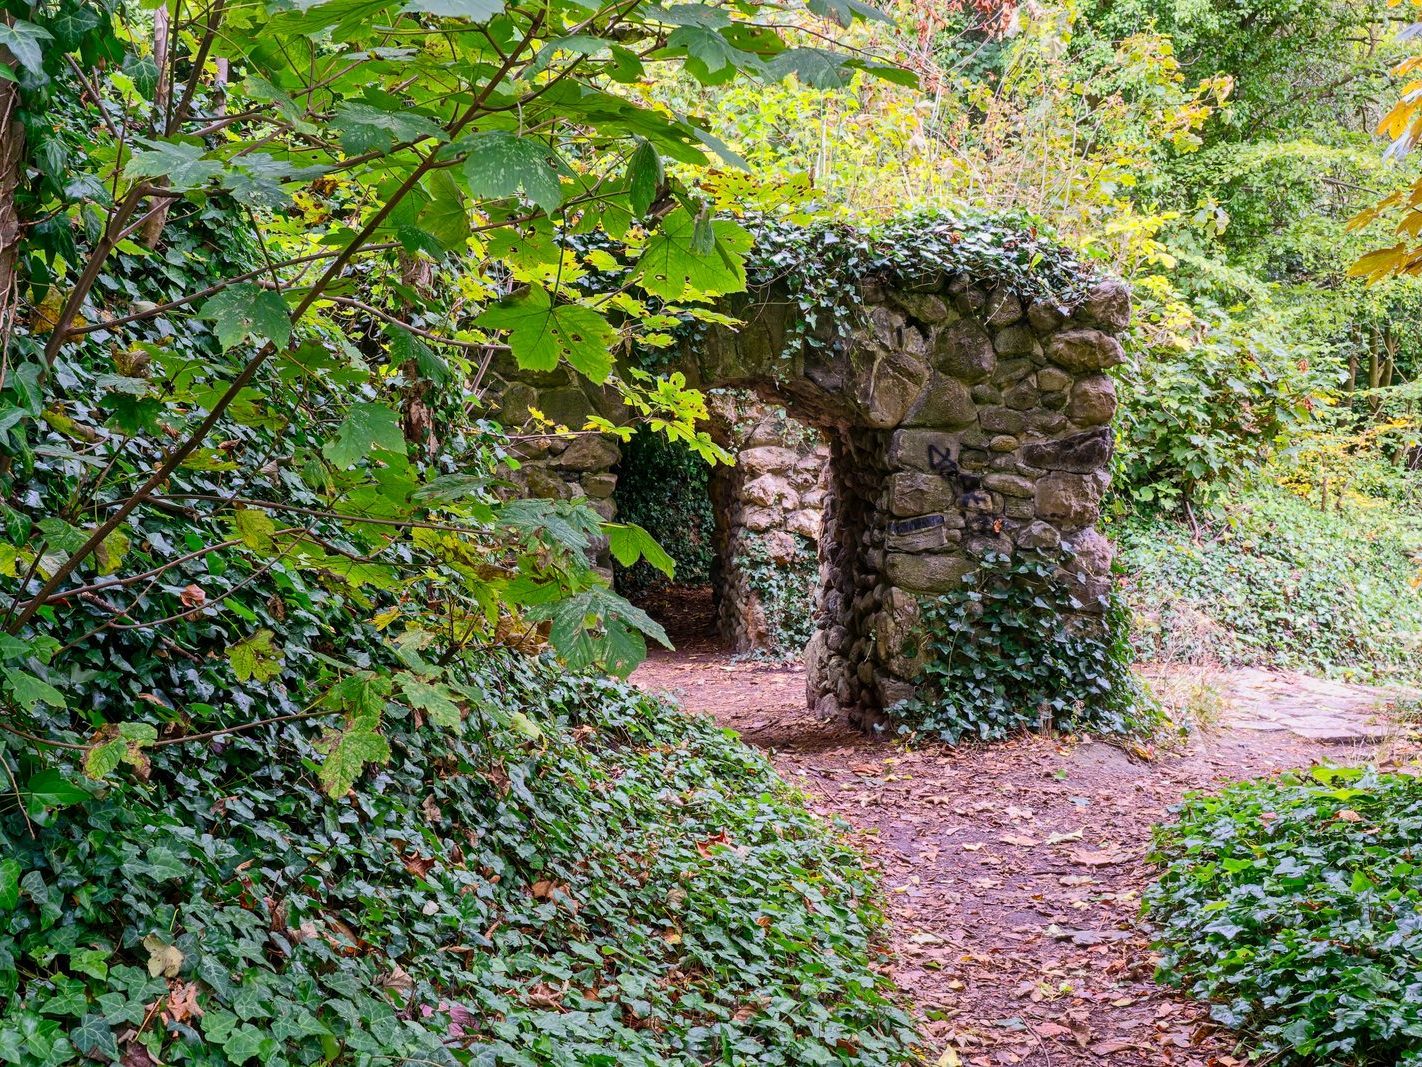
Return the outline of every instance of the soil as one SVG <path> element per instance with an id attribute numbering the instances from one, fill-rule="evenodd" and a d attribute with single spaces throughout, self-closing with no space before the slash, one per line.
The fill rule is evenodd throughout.
<path id="1" fill-rule="evenodd" d="M 894 978 L 912 1002 L 931 1044 L 930 1064 L 1067 1066 L 1108 1064 L 1123 1067 L 1227 1067 L 1245 1062 L 1232 1035 L 1211 1024 L 1205 1009 L 1152 980 L 1157 964 L 1140 913 L 1140 894 L 1154 873 L 1147 859 L 1153 827 L 1186 792 L 1317 763 L 1392 762 L 1406 755 L 1406 743 L 1392 738 L 1377 744 L 1375 727 L 1329 743 L 1289 730 L 1292 715 L 1308 720 L 1317 713 L 1306 686 L 1286 679 L 1264 687 L 1254 671 L 1233 688 L 1228 673 L 1214 679 L 1216 723 L 1166 747 L 1133 750 L 1097 741 L 1031 736 L 989 746 L 901 746 L 874 741 L 806 709 L 802 668 L 737 660 L 719 647 L 707 630 L 680 618 L 681 650 L 655 654 L 632 678 L 648 690 L 672 692 L 692 712 L 708 714 L 767 752 L 783 776 L 803 789 L 820 814 L 842 817 L 882 875 L 891 927 Z M 1358 688 L 1353 705 L 1339 696 L 1339 711 L 1376 724 L 1377 691 Z M 1158 684 L 1200 687 L 1199 670 L 1154 673 Z"/>

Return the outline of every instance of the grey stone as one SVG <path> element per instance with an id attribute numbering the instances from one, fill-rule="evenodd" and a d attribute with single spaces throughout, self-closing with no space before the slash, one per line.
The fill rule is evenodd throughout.
<path id="1" fill-rule="evenodd" d="M 954 295 L 954 307 L 961 315 L 976 316 L 986 307 L 988 300 L 988 295 L 983 289 L 972 285 L 968 285 Z"/>
<path id="2" fill-rule="evenodd" d="M 1032 326 L 1040 333 L 1045 334 L 1056 330 L 1065 321 L 1065 317 L 1061 310 L 1052 304 L 1038 300 L 1031 303 L 1027 310 L 1028 319 Z"/>
<path id="3" fill-rule="evenodd" d="M 1066 413 L 1069 418 L 1080 424 L 1089 426 L 1102 425 L 1110 422 L 1116 410 L 1116 391 L 1114 381 L 1106 375 L 1094 375 L 1078 380 L 1072 389 Z"/>
<path id="4" fill-rule="evenodd" d="M 958 441 L 951 435 L 937 429 L 900 429 L 891 435 L 887 451 L 888 462 L 894 468 L 925 472 L 934 472 L 941 469 L 945 460 L 956 462 L 960 450 Z"/>
<path id="5" fill-rule="evenodd" d="M 1055 440 L 1030 443 L 1023 448 L 1022 457 L 1027 464 L 1049 470 L 1088 473 L 1104 467 L 1110 461 L 1113 445 L 1111 433 L 1105 426 Z"/>
<path id="6" fill-rule="evenodd" d="M 1012 452 L 1018 448 L 1020 443 L 1018 437 L 1006 434 L 999 434 L 991 438 L 988 446 L 991 451 L 1002 453 Z"/>
<path id="7" fill-rule="evenodd" d="M 963 578 L 976 568 L 972 560 L 953 554 L 926 554 L 888 553 L 885 566 L 886 574 L 891 583 L 899 589 L 926 594 L 941 594 L 961 589 Z"/>
<path id="8" fill-rule="evenodd" d="M 935 366 L 945 373 L 964 382 L 975 383 L 988 378 L 994 370 L 996 359 L 991 338 L 985 329 L 976 322 L 964 319 L 937 333 L 934 351 Z"/>
<path id="9" fill-rule="evenodd" d="M 1035 484 L 1032 480 L 1016 475 L 995 473 L 984 476 L 983 485 L 987 488 L 1008 497 L 1031 498 L 1035 495 Z"/>
<path id="10" fill-rule="evenodd" d="M 937 475 L 918 472 L 900 472 L 892 475 L 889 484 L 889 510 L 892 515 L 900 517 L 916 516 L 945 510 L 956 505 L 958 494 L 956 488 L 949 480 Z"/>
<path id="11" fill-rule="evenodd" d="M 875 689 L 881 708 L 890 709 L 896 705 L 912 699 L 916 693 L 916 686 L 911 683 L 894 677 L 881 675 L 874 680 Z"/>
<path id="12" fill-rule="evenodd" d="M 1008 498 L 1004 504 L 1004 514 L 1011 518 L 1021 520 L 1031 519 L 1035 514 L 1035 502 L 1030 499 Z"/>
<path id="13" fill-rule="evenodd" d="M 1037 385 L 1044 392 L 1066 391 L 1074 383 L 1071 375 L 1056 367 L 1044 367 L 1037 373 Z"/>
<path id="14" fill-rule="evenodd" d="M 1108 576 L 1114 553 L 1114 549 L 1110 541 L 1096 530 L 1088 528 L 1073 535 L 1064 543 L 1072 554 L 1074 564 L 1088 575 L 1094 577 Z"/>
<path id="15" fill-rule="evenodd" d="M 1020 412 L 1006 408 L 985 408 L 979 412 L 979 423 L 983 430 L 992 433 L 1020 434 L 1024 430 L 1026 423 L 1025 418 Z"/>
<path id="16" fill-rule="evenodd" d="M 1036 513 L 1041 518 L 1067 528 L 1084 527 L 1093 524 L 1099 515 L 1099 508 L 1107 483 L 1105 472 L 1098 471 L 1091 474 L 1052 472 L 1038 481 L 1036 487 Z"/>
<path id="17" fill-rule="evenodd" d="M 1031 355 L 1037 347 L 1036 337 L 1027 325 L 1015 325 L 1001 329 L 996 333 L 993 343 L 997 353 L 1004 356 Z"/>
<path id="18" fill-rule="evenodd" d="M 611 521 L 614 517 L 616 513 L 616 502 L 609 498 L 607 499 L 596 499 L 588 501 L 588 506 L 595 512 L 605 521 Z"/>
<path id="19" fill-rule="evenodd" d="M 915 293 L 896 290 L 889 293 L 888 299 L 906 312 L 915 320 L 930 325 L 937 325 L 945 323 L 956 316 L 944 299 L 935 293 Z"/>
<path id="20" fill-rule="evenodd" d="M 1058 412 L 1065 408 L 1068 402 L 1068 394 L 1063 392 L 1042 393 L 1039 402 L 1041 407 L 1051 412 Z"/>
<path id="21" fill-rule="evenodd" d="M 1124 352 L 1120 344 L 1114 337 L 1095 329 L 1081 328 L 1060 331 L 1051 338 L 1046 351 L 1047 358 L 1057 365 L 1076 372 L 1097 371 L 1124 363 Z"/>
<path id="22" fill-rule="evenodd" d="M 799 460 L 799 454 L 792 450 L 781 446 L 762 446 L 741 451 L 736 457 L 737 465 L 749 472 L 760 473 L 769 471 L 774 472 L 784 472 L 790 470 Z"/>
<path id="23" fill-rule="evenodd" d="M 594 412 L 595 408 L 581 389 L 571 387 L 540 390 L 535 406 L 553 423 L 567 426 L 572 429 L 580 429 L 586 425 L 588 416 Z"/>
<path id="24" fill-rule="evenodd" d="M 945 525 L 941 524 L 922 529 L 914 530 L 904 533 L 898 533 L 891 527 L 885 538 L 885 546 L 888 551 L 901 552 L 930 552 L 943 548 L 947 543 L 948 530 Z"/>
<path id="25" fill-rule="evenodd" d="M 1019 298 L 1004 289 L 1000 288 L 993 291 L 988 298 L 985 310 L 986 321 L 993 327 L 1009 326 L 1022 320 L 1024 314 L 1022 304 Z"/>
<path id="26" fill-rule="evenodd" d="M 554 461 L 554 465 L 563 469 L 581 471 L 596 471 L 605 470 L 616 464 L 620 457 L 620 451 L 615 443 L 597 435 L 587 434 L 578 437 L 571 442 L 566 450 Z"/>
<path id="27" fill-rule="evenodd" d="M 1003 392 L 1003 403 L 1008 407 L 1021 411 L 1025 411 L 1037 406 L 1040 400 L 1039 390 L 1028 380 L 1019 382 Z"/>
<path id="28" fill-rule="evenodd" d="M 1090 291 L 1077 313 L 1079 317 L 1113 333 L 1120 333 L 1128 326 L 1131 314 L 1131 304 L 1129 288 L 1122 281 L 1115 279 L 1108 279 L 1101 282 Z"/>
<path id="29" fill-rule="evenodd" d="M 767 473 L 745 483 L 741 488 L 740 493 L 741 498 L 750 504 L 766 507 L 794 508 L 799 504 L 798 496 L 781 475 L 773 473 Z"/>
<path id="30" fill-rule="evenodd" d="M 1040 521 L 1035 521 L 1016 534 L 1016 541 L 1019 547 L 1032 550 L 1049 549 L 1054 549 L 1060 546 L 1062 540 L 1060 532 L 1053 526 L 1046 522 Z"/>
<path id="31" fill-rule="evenodd" d="M 1030 359 L 1013 358 L 1000 360 L 992 378 L 993 385 L 1007 386 L 1020 381 L 1030 376 L 1034 368 Z"/>
<path id="32" fill-rule="evenodd" d="M 967 426 L 974 422 L 976 417 L 976 406 L 966 386 L 955 379 L 942 374 L 934 373 L 920 396 L 910 409 L 904 421 L 907 426 L 938 426 L 952 428 Z"/>
<path id="33" fill-rule="evenodd" d="M 894 351 L 878 357 L 861 391 L 860 404 L 869 425 L 879 428 L 888 428 L 899 424 L 922 395 L 929 373 L 927 367 L 905 351 Z"/>
<path id="34" fill-rule="evenodd" d="M 1000 404 L 1002 397 L 1001 391 L 996 387 L 988 383 L 980 383 L 971 388 L 971 398 L 978 404 L 991 405 Z"/>
<path id="35" fill-rule="evenodd" d="M 586 474 L 581 481 L 582 488 L 588 497 L 596 499 L 611 497 L 615 490 L 617 479 L 615 475 L 608 473 Z"/>

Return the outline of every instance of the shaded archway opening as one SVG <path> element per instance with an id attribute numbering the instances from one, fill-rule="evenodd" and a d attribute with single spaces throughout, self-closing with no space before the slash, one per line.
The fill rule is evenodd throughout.
<path id="1" fill-rule="evenodd" d="M 825 435 L 793 416 L 783 405 L 744 389 L 721 388 L 708 391 L 710 435 L 736 462 L 708 466 L 682 448 L 643 432 L 623 449 L 616 495 L 618 518 L 646 527 L 677 562 L 677 575 L 670 580 L 644 563 L 614 570 L 617 590 L 660 622 L 677 645 L 711 643 L 739 654 L 777 661 L 800 660 L 816 625 L 823 516 L 829 481 L 830 444 Z"/>

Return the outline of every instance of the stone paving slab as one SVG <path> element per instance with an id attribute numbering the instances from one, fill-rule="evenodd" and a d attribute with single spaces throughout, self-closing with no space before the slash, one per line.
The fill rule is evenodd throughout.
<path id="1" fill-rule="evenodd" d="M 1219 672 L 1214 680 L 1226 705 L 1221 724 L 1234 729 L 1262 732 L 1288 732 L 1303 738 L 1327 744 L 1376 744 L 1404 734 L 1406 729 L 1387 713 L 1399 699 L 1416 699 L 1420 694 L 1415 691 L 1375 687 L 1317 678 L 1297 673 L 1247 668 Z"/>

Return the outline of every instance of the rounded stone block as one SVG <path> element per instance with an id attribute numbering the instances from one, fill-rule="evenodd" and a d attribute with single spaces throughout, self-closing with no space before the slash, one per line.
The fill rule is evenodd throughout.
<path id="1" fill-rule="evenodd" d="M 1124 349 L 1114 337 L 1095 329 L 1080 328 L 1060 331 L 1051 338 L 1046 350 L 1047 358 L 1053 363 L 1068 370 L 1080 373 L 1103 370 L 1123 363 L 1125 359 Z"/>
<path id="2" fill-rule="evenodd" d="M 1094 523 L 1099 515 L 1099 509 L 1108 481 L 1104 471 L 1088 474 L 1053 472 L 1043 477 L 1036 484 L 1036 513 L 1041 518 L 1065 528 L 1085 527 Z"/>
<path id="3" fill-rule="evenodd" d="M 1113 333 L 1121 333 L 1129 324 L 1131 313 L 1131 302 L 1129 288 L 1119 279 L 1106 279 L 1095 286 L 1089 291 L 1077 314 L 1081 318 Z"/>
<path id="4" fill-rule="evenodd" d="M 898 589 L 921 594 L 945 594 L 961 589 L 965 577 L 976 569 L 974 561 L 956 554 L 929 554 L 889 553 L 886 558 L 885 573 L 891 583 Z"/>
<path id="5" fill-rule="evenodd" d="M 1079 424 L 1089 426 L 1104 425 L 1110 422 L 1116 410 L 1117 400 L 1115 383 L 1108 375 L 1093 375 L 1077 381 L 1072 389 L 1066 411 L 1067 417 Z"/>
<path id="6" fill-rule="evenodd" d="M 933 360 L 936 368 L 952 377 L 971 384 L 989 378 L 996 366 L 996 357 L 991 336 L 983 326 L 970 319 L 964 319 L 939 332 L 935 340 Z"/>

